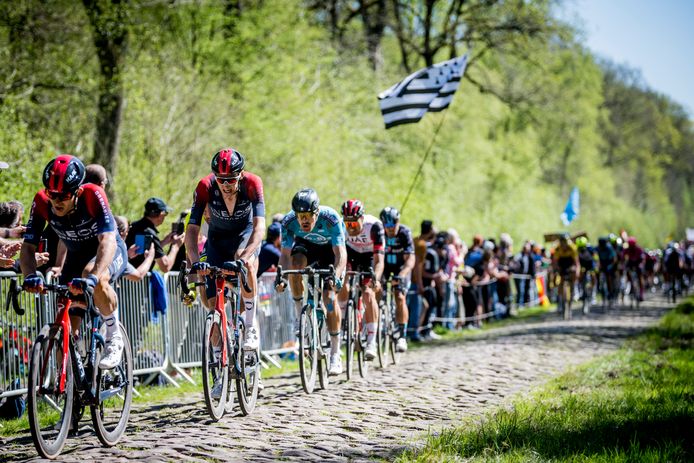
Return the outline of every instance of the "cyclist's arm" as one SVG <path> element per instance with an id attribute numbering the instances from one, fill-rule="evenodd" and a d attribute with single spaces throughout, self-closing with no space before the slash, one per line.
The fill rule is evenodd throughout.
<path id="1" fill-rule="evenodd" d="M 243 251 L 239 256 L 239 258 L 247 262 L 248 262 L 252 255 L 253 256 L 257 249 L 260 245 L 262 241 L 262 237 L 265 230 L 265 217 L 253 217 L 253 230 L 246 247 Z"/>
<path id="2" fill-rule="evenodd" d="M 116 231 L 112 232 L 106 232 L 98 235 L 99 244 L 98 247 L 94 266 L 91 273 L 101 280 L 102 274 L 107 270 L 115 255 L 117 247 L 116 244 Z"/>
<path id="3" fill-rule="evenodd" d="M 335 271 L 337 276 L 340 277 L 344 274 L 347 259 L 347 255 L 346 248 L 344 244 L 341 245 L 333 246 L 333 250 L 335 257 Z"/>
<path id="4" fill-rule="evenodd" d="M 280 260 L 279 262 L 281 267 L 285 269 L 290 269 L 291 267 L 291 248 L 287 247 L 282 247 L 281 250 Z"/>
<path id="5" fill-rule="evenodd" d="M 383 273 L 384 267 L 384 256 L 383 252 L 378 252 L 373 255 L 374 272 L 376 281 L 380 281 Z"/>
<path id="6" fill-rule="evenodd" d="M 53 270 L 55 274 L 57 269 L 57 271 L 61 271 L 64 265 L 67 253 L 67 248 L 65 244 L 62 240 L 59 240 L 56 252 L 56 256 L 54 265 Z"/>
<path id="7" fill-rule="evenodd" d="M 200 231 L 200 227 L 201 226 L 189 223 L 186 228 L 185 235 L 185 243 L 187 258 L 190 264 L 198 262 L 200 258 L 198 247 L 198 239 Z"/>
<path id="8" fill-rule="evenodd" d="M 399 276 L 404 277 L 409 276 L 413 269 L 415 264 L 415 254 L 411 253 L 406 254 L 404 263 L 399 273 Z"/>

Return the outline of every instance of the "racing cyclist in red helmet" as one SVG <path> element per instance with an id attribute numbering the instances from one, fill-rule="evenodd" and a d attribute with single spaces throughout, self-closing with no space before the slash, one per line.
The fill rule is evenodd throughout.
<path id="1" fill-rule="evenodd" d="M 344 201 L 341 210 L 347 233 L 346 240 L 347 260 L 348 270 L 363 271 L 373 267 L 375 278 L 368 277 L 361 279 L 363 299 L 366 307 L 365 313 L 367 334 L 367 344 L 365 350 L 365 358 L 368 362 L 376 356 L 376 346 L 375 335 L 377 327 L 378 308 L 375 291 L 380 291 L 380 281 L 384 266 L 384 258 L 385 236 L 383 226 L 379 219 L 371 215 L 365 214 L 363 204 L 357 199 Z M 338 295 L 338 303 L 344 315 L 347 306 L 349 295 L 349 286 L 346 279 L 345 283 Z"/>
<path id="2" fill-rule="evenodd" d="M 257 259 L 265 228 L 265 210 L 262 181 L 260 177 L 245 170 L 245 157 L 235 149 L 229 148 L 215 152 L 211 162 L 212 173 L 200 180 L 195 190 L 193 204 L 185 236 L 185 243 L 188 259 L 192 264 L 191 271 L 206 276 L 206 290 L 203 294 L 203 299 L 209 310 L 214 310 L 216 299 L 215 281 L 209 276 L 208 266 L 225 267 L 225 262 L 242 260 L 247 270 L 248 283 L 252 292 L 246 292 L 241 286 L 246 332 L 244 350 L 255 350 L 259 348 L 259 332 L 255 318 L 257 303 Z M 198 251 L 198 238 L 205 210 L 209 212 L 208 235 L 202 255 Z M 221 351 L 221 338 L 218 329 L 213 336 L 213 349 L 218 356 Z M 213 398 L 221 395 L 221 383 L 213 385 Z"/>
<path id="3" fill-rule="evenodd" d="M 49 224 L 68 250 L 65 263 L 60 275 L 60 284 L 69 284 L 71 293 L 80 294 L 89 289 L 93 290 L 94 302 L 102 316 L 105 327 L 106 350 L 99 364 L 101 369 L 112 369 L 121 362 L 124 342 L 118 323 L 117 295 L 112 285 L 127 267 L 127 252 L 124 242 L 117 232 L 117 227 L 104 190 L 99 186 L 90 183 L 82 184 L 85 176 L 85 167 L 78 158 L 65 153 L 49 162 L 43 173 L 44 188 L 35 195 L 20 255 L 20 264 L 25 277 L 23 287 L 27 292 L 42 292 L 44 283 L 43 277 L 37 273 L 35 255 L 44 228 Z M 70 309 L 71 323 L 76 336 L 85 310 L 75 304 Z"/>

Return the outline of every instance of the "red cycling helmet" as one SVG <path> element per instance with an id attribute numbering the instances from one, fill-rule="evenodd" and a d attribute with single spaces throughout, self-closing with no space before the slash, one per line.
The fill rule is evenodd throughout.
<path id="1" fill-rule="evenodd" d="M 63 154 L 48 163 L 43 172 L 43 184 L 48 191 L 54 193 L 75 193 L 83 182 L 85 177 L 85 167 L 81 160 L 74 156 L 67 154 Z"/>
<path id="2" fill-rule="evenodd" d="M 243 169 L 245 165 L 245 160 L 244 156 L 233 148 L 227 148 L 219 151 L 212 157 L 211 168 L 215 175 L 224 176 L 234 176 L 240 173 Z"/>
<path id="3" fill-rule="evenodd" d="M 364 215 L 364 210 L 362 202 L 356 199 L 352 199 L 344 202 L 341 209 L 343 217 L 348 218 L 355 220 L 359 218 Z"/>

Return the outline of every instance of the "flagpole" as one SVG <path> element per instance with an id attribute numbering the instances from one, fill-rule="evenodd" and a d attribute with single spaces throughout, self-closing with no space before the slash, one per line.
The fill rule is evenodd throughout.
<path id="1" fill-rule="evenodd" d="M 433 145 L 445 119 L 446 115 L 448 111 L 445 111 L 439 123 L 434 132 L 433 136 L 424 156 L 414 177 L 412 183 L 406 196 L 400 209 L 400 213 L 402 214 L 416 183 L 418 178 L 422 172 L 424 164 L 426 161 L 433 147 Z"/>

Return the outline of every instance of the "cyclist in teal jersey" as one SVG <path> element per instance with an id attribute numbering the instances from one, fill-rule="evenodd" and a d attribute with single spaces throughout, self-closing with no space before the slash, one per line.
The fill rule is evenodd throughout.
<path id="1" fill-rule="evenodd" d="M 340 352 L 340 337 L 341 315 L 340 310 L 335 310 L 337 303 L 336 292 L 341 289 L 346 266 L 347 256 L 345 245 L 345 226 L 339 214 L 332 208 L 320 205 L 317 193 L 311 189 L 304 189 L 297 192 L 292 201 L 292 210 L 282 219 L 282 239 L 280 263 L 284 268 L 303 269 L 308 265 L 315 264 L 317 268 L 326 269 L 333 264 L 335 271 L 335 276 L 327 279 L 323 298 L 326 302 L 328 329 L 330 334 L 331 348 L 329 371 L 330 376 L 342 374 L 342 362 Z M 294 331 L 298 332 L 298 324 L 302 307 L 304 290 L 303 280 L 300 275 L 291 275 L 289 281 L 297 313 Z"/>

